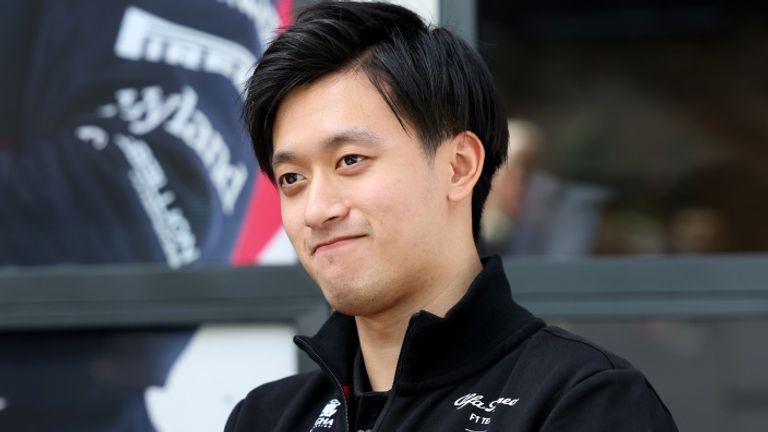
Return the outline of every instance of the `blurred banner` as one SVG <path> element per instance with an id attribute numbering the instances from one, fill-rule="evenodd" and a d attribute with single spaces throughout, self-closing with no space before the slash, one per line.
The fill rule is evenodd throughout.
<path id="1" fill-rule="evenodd" d="M 154 1 L 18 1 L 6 3 L 3 20 L 21 23 L 1 29 L 3 40 L 22 41 L 21 46 L 7 47 L 10 68 L 0 79 L 4 117 L 0 119 L 0 222 L 5 227 L 0 234 L 0 265 L 28 265 L 126 263 L 164 263 L 173 268 L 200 263 L 292 262 L 292 253 L 281 231 L 277 195 L 272 185 L 259 173 L 241 117 L 242 100 L 249 71 L 279 27 L 290 20 L 291 1 L 224 0 Z"/>
<path id="2" fill-rule="evenodd" d="M 269 181 L 259 173 L 240 115 L 247 77 L 269 40 L 292 19 L 292 0 L 17 0 L 4 2 L 0 26 L 0 54 L 4 59 L 0 87 L 0 267 L 157 263 L 172 268 L 203 264 L 245 265 L 294 263 L 295 257 L 281 228 L 277 195 Z M 292 328 L 235 326 L 167 329 L 0 333 L 0 431 L 206 431 L 222 429 L 229 410 L 254 384 L 296 372 L 296 356 L 291 345 Z"/>

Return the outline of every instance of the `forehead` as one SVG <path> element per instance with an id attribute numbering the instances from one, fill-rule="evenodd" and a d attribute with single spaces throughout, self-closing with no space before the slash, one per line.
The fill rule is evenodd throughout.
<path id="1" fill-rule="evenodd" d="M 354 141 L 373 143 L 402 139 L 410 139 L 410 135 L 403 127 L 382 96 L 364 73 L 357 71 L 345 71 L 329 75 L 311 84 L 299 87 L 289 92 L 278 107 L 273 130 L 273 162 L 283 159 L 281 154 L 288 153 L 295 154 L 316 149 L 334 147 L 330 144 Z"/>

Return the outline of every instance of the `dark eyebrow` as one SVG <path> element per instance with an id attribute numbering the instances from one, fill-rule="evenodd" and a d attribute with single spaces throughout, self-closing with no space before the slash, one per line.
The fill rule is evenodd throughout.
<path id="1" fill-rule="evenodd" d="M 378 145 L 382 143 L 382 138 L 367 129 L 348 129 L 340 132 L 329 137 L 321 144 L 324 150 L 335 148 L 350 142 L 366 143 L 374 145 Z M 285 150 L 281 151 L 277 151 L 273 154 L 272 161 L 272 165 L 273 169 L 280 164 L 294 161 L 298 158 L 294 152 Z"/>

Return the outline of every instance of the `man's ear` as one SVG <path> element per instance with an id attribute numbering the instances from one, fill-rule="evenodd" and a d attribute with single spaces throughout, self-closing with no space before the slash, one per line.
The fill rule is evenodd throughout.
<path id="1" fill-rule="evenodd" d="M 473 132 L 465 131 L 456 135 L 452 138 L 450 147 L 452 152 L 451 157 L 451 179 L 448 194 L 448 200 L 457 202 L 465 199 L 471 196 L 473 189 L 481 174 L 484 163 L 485 154 L 483 145 L 480 139 Z"/>

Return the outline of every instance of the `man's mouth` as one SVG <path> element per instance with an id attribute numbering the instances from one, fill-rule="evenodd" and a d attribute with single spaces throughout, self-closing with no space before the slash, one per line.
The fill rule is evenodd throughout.
<path id="1" fill-rule="evenodd" d="M 319 242 L 312 246 L 311 250 L 312 256 L 321 251 L 330 250 L 342 246 L 365 236 L 361 235 L 350 235 L 348 236 L 341 236 L 335 237 Z"/>

